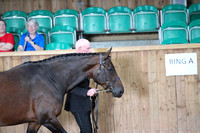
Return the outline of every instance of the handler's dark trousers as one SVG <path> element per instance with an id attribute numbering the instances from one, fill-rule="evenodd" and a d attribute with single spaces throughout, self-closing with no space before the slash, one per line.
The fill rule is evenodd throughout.
<path id="1" fill-rule="evenodd" d="M 72 112 L 72 113 L 74 116 L 78 125 L 79 125 L 80 129 L 80 133 L 92 133 L 92 128 L 90 116 L 90 112 Z"/>

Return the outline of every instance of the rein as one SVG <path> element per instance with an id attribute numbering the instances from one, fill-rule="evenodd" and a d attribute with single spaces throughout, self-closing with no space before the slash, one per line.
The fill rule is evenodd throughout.
<path id="1" fill-rule="evenodd" d="M 108 81 L 107 76 L 105 71 L 105 67 L 108 71 L 110 69 L 104 65 L 109 61 L 110 61 L 110 58 L 109 58 L 104 61 L 102 61 L 102 54 L 98 55 L 100 56 L 100 65 L 97 76 L 98 77 L 101 71 L 104 70 L 104 72 L 106 76 L 106 84 L 107 84 L 106 88 L 101 89 L 97 89 L 99 84 L 97 82 L 96 86 L 97 92 L 96 98 L 95 101 L 93 101 L 95 99 L 92 99 L 92 103 L 93 102 L 97 103 L 96 104 L 96 119 L 95 116 L 95 111 L 92 107 L 91 105 L 92 117 L 93 123 L 94 133 L 97 133 L 98 131 L 97 132 L 98 128 L 98 110 L 99 98 L 99 94 L 97 93 L 103 92 L 108 92 L 106 93 L 114 91 L 112 86 L 119 80 L 121 79 L 118 77 L 114 80 L 112 82 Z"/>

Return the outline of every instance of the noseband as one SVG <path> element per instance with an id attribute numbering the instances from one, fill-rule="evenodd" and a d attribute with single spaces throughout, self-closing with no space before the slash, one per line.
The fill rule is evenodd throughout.
<path id="1" fill-rule="evenodd" d="M 106 68 L 109 72 L 110 70 L 111 69 L 104 65 L 106 64 L 106 63 L 110 61 L 110 57 L 107 57 L 109 58 L 104 61 L 102 61 L 102 54 L 98 55 L 100 56 L 100 67 L 99 68 L 97 78 L 102 70 L 103 70 L 105 75 L 106 75 L 106 84 L 107 84 L 106 88 L 98 90 L 98 92 L 106 91 L 107 92 L 113 92 L 114 90 L 113 89 L 113 85 L 119 80 L 121 79 L 118 77 L 113 80 L 114 81 L 109 81 L 105 71 Z M 96 87 L 96 89 L 98 85 L 97 83 Z"/>

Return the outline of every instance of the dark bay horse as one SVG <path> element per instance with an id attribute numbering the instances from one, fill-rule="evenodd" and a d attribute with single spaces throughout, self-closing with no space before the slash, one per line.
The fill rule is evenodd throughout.
<path id="1" fill-rule="evenodd" d="M 24 123 L 28 123 L 27 133 L 37 133 L 39 129 L 42 125 L 46 127 L 53 132 L 55 130 L 60 133 L 67 133 L 58 120 L 57 117 L 61 112 L 64 97 L 65 93 L 69 91 L 80 82 L 87 77 L 92 79 L 99 84 L 105 89 L 110 89 L 114 97 L 121 97 L 124 92 L 124 89 L 121 81 L 118 76 L 112 63 L 109 56 L 111 49 L 105 53 L 75 54 L 68 54 L 55 56 L 44 60 L 33 62 L 28 62 L 15 67 L 7 71 L 0 72 L 0 126 L 6 126 L 19 124 Z"/>

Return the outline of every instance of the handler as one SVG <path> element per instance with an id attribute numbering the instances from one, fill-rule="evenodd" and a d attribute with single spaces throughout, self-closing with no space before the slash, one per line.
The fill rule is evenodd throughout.
<path id="1" fill-rule="evenodd" d="M 87 78 L 84 80 L 70 91 L 67 95 L 65 106 L 65 110 L 71 112 L 75 118 L 76 121 L 80 129 L 80 133 L 92 133 L 92 128 L 90 116 L 91 110 L 91 104 L 90 97 L 94 97 L 96 95 L 97 91 L 97 89 L 89 87 L 89 79 Z M 91 52 L 90 47 L 90 43 L 88 40 L 84 39 L 81 39 L 76 42 L 76 53 L 89 53 Z"/>

